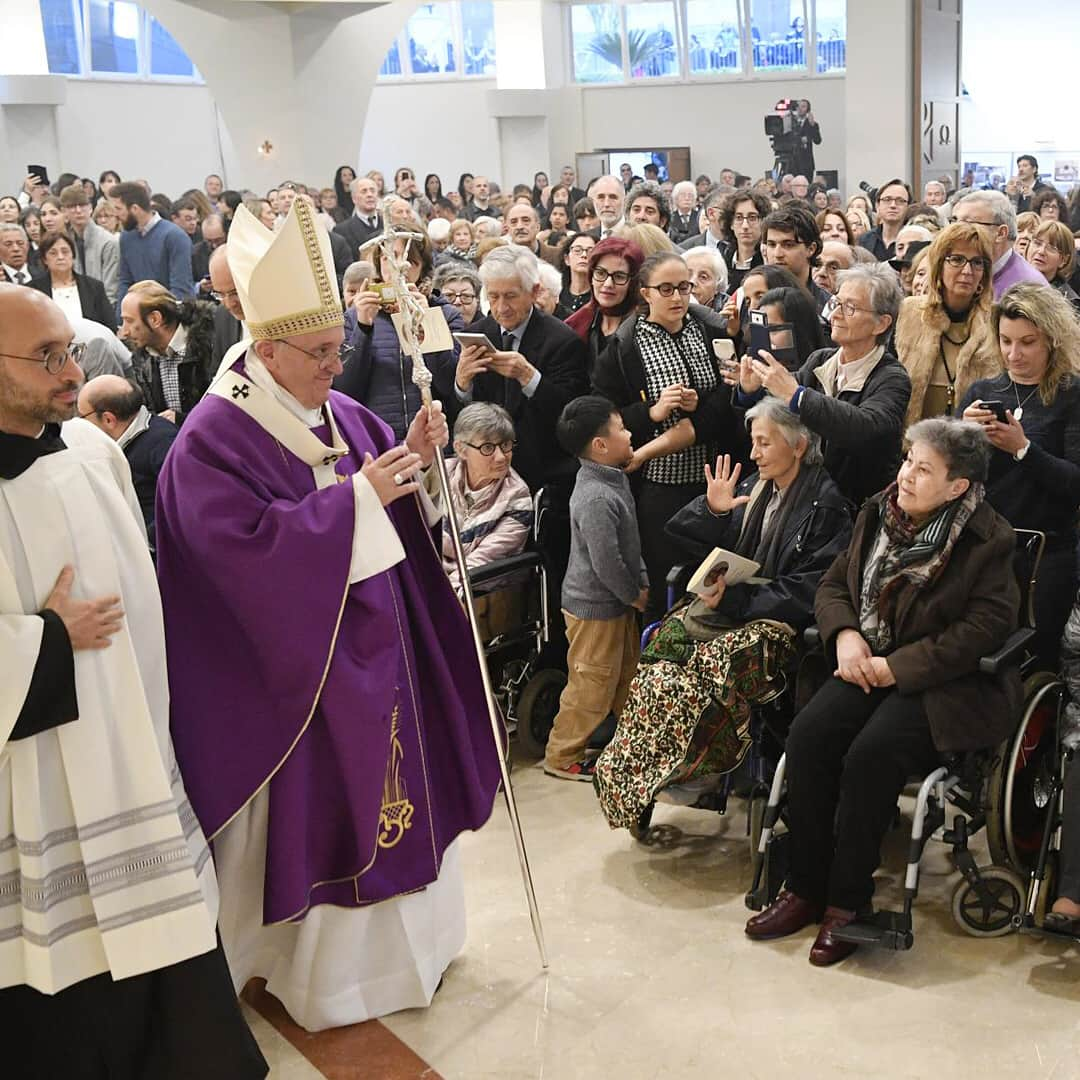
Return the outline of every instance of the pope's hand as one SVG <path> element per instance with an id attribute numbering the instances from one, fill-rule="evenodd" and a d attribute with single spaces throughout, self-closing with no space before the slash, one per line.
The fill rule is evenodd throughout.
<path id="1" fill-rule="evenodd" d="M 79 601 L 72 598 L 70 592 L 74 577 L 74 569 L 65 565 L 43 607 L 53 611 L 63 622 L 74 651 L 109 648 L 112 637 L 120 630 L 124 614 L 118 596 L 109 596 L 91 601 Z"/>
<path id="2" fill-rule="evenodd" d="M 405 439 L 405 446 L 420 457 L 424 469 L 430 466 L 437 451 L 446 446 L 449 440 L 449 431 L 441 402 L 435 401 L 430 408 L 422 407 L 414 418 Z"/>
<path id="3" fill-rule="evenodd" d="M 419 455 L 410 451 L 407 446 L 396 446 L 374 460 L 369 452 L 365 453 L 361 472 L 374 489 L 384 507 L 401 497 L 416 492 L 420 487 L 415 477 L 423 466 Z"/>

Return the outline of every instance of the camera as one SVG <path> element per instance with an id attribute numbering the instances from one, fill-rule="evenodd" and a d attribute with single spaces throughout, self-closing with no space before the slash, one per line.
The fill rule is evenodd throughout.
<path id="1" fill-rule="evenodd" d="M 799 136 L 794 130 L 793 119 L 797 110 L 798 98 L 792 97 L 777 102 L 773 112 L 764 116 L 764 129 L 774 153 L 773 175 L 777 180 L 785 173 L 793 171 L 793 162 L 799 143 Z"/>

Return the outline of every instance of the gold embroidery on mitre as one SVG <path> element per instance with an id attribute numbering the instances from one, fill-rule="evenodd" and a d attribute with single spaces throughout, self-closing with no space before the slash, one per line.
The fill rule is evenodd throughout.
<path id="1" fill-rule="evenodd" d="M 377 844 L 384 849 L 394 848 L 411 826 L 415 808 L 412 802 L 408 799 L 406 785 L 399 772 L 404 752 L 399 738 L 400 722 L 400 704 L 395 704 L 391 718 L 390 758 L 388 763 L 380 812 L 380 831 Z"/>
<path id="2" fill-rule="evenodd" d="M 269 340 L 315 332 L 344 325 L 344 315 L 340 301 L 336 295 L 321 249 L 314 212 L 306 202 L 298 199 L 294 204 L 293 209 L 304 245 L 310 269 L 316 284 L 319 297 L 319 307 L 260 323 L 248 323 L 248 329 L 253 340 Z"/>

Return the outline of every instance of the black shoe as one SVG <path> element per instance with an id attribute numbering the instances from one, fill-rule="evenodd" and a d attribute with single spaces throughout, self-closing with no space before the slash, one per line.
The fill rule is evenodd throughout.
<path id="1" fill-rule="evenodd" d="M 607 718 L 594 730 L 587 744 L 587 749 L 599 751 L 604 749 L 614 737 L 617 721 L 613 714 L 609 713 Z"/>

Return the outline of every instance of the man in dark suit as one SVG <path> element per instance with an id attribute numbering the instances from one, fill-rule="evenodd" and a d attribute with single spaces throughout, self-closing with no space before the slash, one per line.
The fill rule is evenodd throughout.
<path id="1" fill-rule="evenodd" d="M 378 196 L 376 183 L 367 177 L 360 177 L 352 182 L 350 187 L 355 211 L 349 218 L 335 226 L 333 233 L 345 239 L 350 247 L 351 262 L 360 258 L 359 251 L 360 247 L 382 231 L 383 225 L 382 215 L 378 212 Z"/>
<path id="2" fill-rule="evenodd" d="M 202 240 L 193 244 L 191 257 L 192 265 L 192 277 L 200 298 L 205 299 L 212 292 L 212 286 L 209 280 L 209 262 L 214 252 L 225 243 L 226 237 L 223 219 L 218 213 L 206 216 L 202 224 Z"/>
<path id="3" fill-rule="evenodd" d="M 571 210 L 579 200 L 586 197 L 586 192 L 576 185 L 576 176 L 574 167 L 570 165 L 566 165 L 562 167 L 560 175 L 560 183 L 569 190 L 569 201 L 568 206 Z"/>
<path id="4" fill-rule="evenodd" d="M 5 223 L 0 226 L 0 273 L 5 281 L 14 284 L 29 285 L 34 273 L 28 264 L 29 240 L 23 227 L 16 223 Z"/>
<path id="5" fill-rule="evenodd" d="M 176 425 L 150 412 L 139 387 L 114 374 L 105 374 L 87 381 L 78 395 L 78 414 L 113 438 L 123 451 L 131 469 L 133 484 L 146 525 L 151 552 L 155 549 L 154 514 L 157 479 L 167 454 L 179 432 Z"/>
<path id="6" fill-rule="evenodd" d="M 558 446 L 554 431 L 562 408 L 571 400 L 588 392 L 586 369 L 587 346 L 570 328 L 533 306 L 540 285 L 536 255 L 517 244 L 494 249 L 485 259 L 480 274 L 487 292 L 491 314 L 473 324 L 469 330 L 485 334 L 497 350 L 493 352 L 476 345 L 463 348 L 457 364 L 454 391 L 459 402 L 488 401 L 504 406 L 514 419 L 517 443 L 513 465 L 532 490 L 572 478 L 576 463 Z"/>

